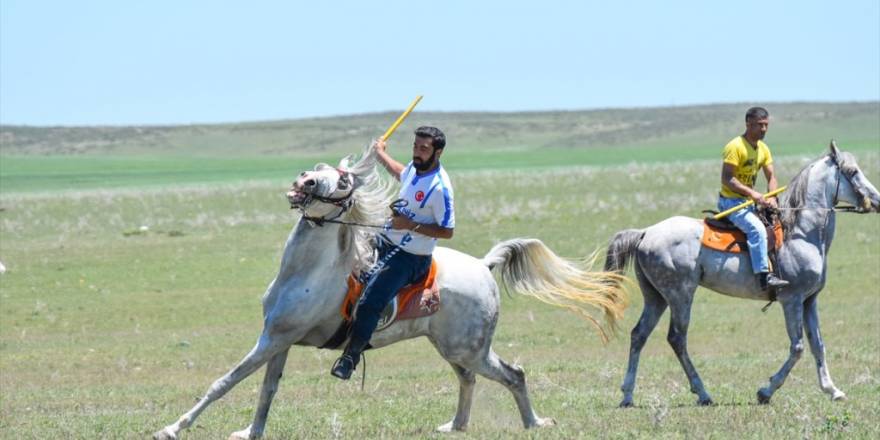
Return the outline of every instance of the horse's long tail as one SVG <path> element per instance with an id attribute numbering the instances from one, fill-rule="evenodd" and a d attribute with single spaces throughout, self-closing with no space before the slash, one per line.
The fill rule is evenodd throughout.
<path id="1" fill-rule="evenodd" d="M 644 236 L 645 230 L 628 229 L 619 232 L 612 238 L 606 256 L 606 261 L 604 267 L 604 271 L 612 271 L 617 273 L 623 275 L 630 260 Z"/>
<path id="2" fill-rule="evenodd" d="M 587 261 L 582 267 L 558 256 L 540 240 L 517 238 L 497 244 L 483 257 L 483 262 L 489 269 L 498 272 L 503 283 L 519 293 L 533 297 L 546 303 L 568 309 L 589 320 L 596 328 L 605 342 L 616 331 L 618 321 L 622 319 L 624 311 L 628 304 L 627 292 L 623 287 L 625 278 L 620 274 L 613 272 L 592 272 L 588 270 L 596 260 L 595 255 Z M 598 318 L 594 315 L 597 310 L 602 316 Z"/>

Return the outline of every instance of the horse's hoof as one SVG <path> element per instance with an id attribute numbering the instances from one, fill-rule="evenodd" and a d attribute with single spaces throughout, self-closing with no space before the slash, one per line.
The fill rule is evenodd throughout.
<path id="1" fill-rule="evenodd" d="M 705 397 L 707 398 L 702 398 L 698 399 L 697 404 L 700 406 L 713 406 L 715 405 L 713 401 L 710 397 Z"/>
<path id="2" fill-rule="evenodd" d="M 557 425 L 557 423 L 555 419 L 549 417 L 547 418 L 538 418 L 536 422 L 535 427 L 549 427 Z"/>
<path id="3" fill-rule="evenodd" d="M 832 401 L 843 401 L 847 400 L 846 394 L 843 392 L 838 390 L 833 393 L 832 397 Z"/>
<path id="4" fill-rule="evenodd" d="M 436 428 L 437 432 L 445 433 L 458 432 L 465 432 L 467 428 L 466 424 L 465 426 L 456 427 L 453 420 L 447 423 Z"/>
<path id="5" fill-rule="evenodd" d="M 630 408 L 634 407 L 634 404 L 632 398 L 624 398 L 620 403 L 618 407 L 621 408 Z"/>
<path id="6" fill-rule="evenodd" d="M 248 427 L 242 430 L 231 433 L 227 440 L 246 440 L 257 439 L 262 437 L 262 432 L 254 432 L 252 429 L 252 425 L 249 425 Z"/>
<path id="7" fill-rule="evenodd" d="M 159 431 L 155 432 L 152 436 L 153 440 L 177 440 L 177 436 L 166 427 Z"/>
<path id="8" fill-rule="evenodd" d="M 767 390 L 767 389 L 763 388 L 757 392 L 757 399 L 759 404 L 769 404 L 771 399 L 772 394 Z"/>

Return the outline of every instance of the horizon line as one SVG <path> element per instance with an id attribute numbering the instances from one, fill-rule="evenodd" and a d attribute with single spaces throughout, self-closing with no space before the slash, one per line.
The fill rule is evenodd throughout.
<path id="1" fill-rule="evenodd" d="M 246 125 L 320 120 L 327 119 L 360 117 L 393 113 L 399 113 L 403 108 L 378 111 L 330 114 L 299 117 L 271 119 L 247 119 L 232 121 L 189 122 L 171 123 L 73 124 L 48 124 L 6 123 L 0 120 L 0 128 L 124 128 L 128 127 L 145 128 L 160 128 L 233 125 L 238 124 Z M 551 113 L 583 113 L 614 110 L 677 109 L 691 107 L 731 106 L 736 105 L 753 105 L 756 101 L 724 101 L 662 105 L 608 106 L 563 109 L 555 108 L 528 110 L 440 110 L 415 111 L 414 113 L 431 114 L 496 114 L 501 115 Z M 880 104 L 880 98 L 860 100 L 801 100 L 779 101 L 764 101 L 762 105 L 823 104 L 839 105 L 844 104 Z"/>

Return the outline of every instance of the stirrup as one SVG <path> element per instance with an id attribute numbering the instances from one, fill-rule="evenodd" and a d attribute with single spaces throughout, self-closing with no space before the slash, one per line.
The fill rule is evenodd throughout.
<path id="1" fill-rule="evenodd" d="M 768 288 L 777 288 L 789 286 L 789 282 L 778 277 L 771 273 L 767 277 L 767 284 Z"/>
<path id="2" fill-rule="evenodd" d="M 331 369 L 331 375 L 343 380 L 349 380 L 356 367 L 357 363 L 353 357 L 349 353 L 345 353 L 335 361 Z"/>

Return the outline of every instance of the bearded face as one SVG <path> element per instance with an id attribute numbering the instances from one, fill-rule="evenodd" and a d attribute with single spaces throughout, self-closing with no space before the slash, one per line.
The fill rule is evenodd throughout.
<path id="1" fill-rule="evenodd" d="M 426 171 L 434 167 L 443 149 L 435 149 L 432 144 L 432 139 L 427 137 L 416 137 L 413 146 L 413 155 L 412 159 L 414 168 L 419 171 Z"/>

